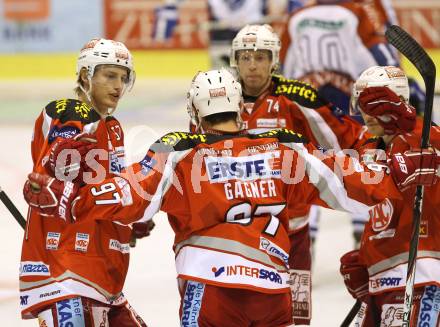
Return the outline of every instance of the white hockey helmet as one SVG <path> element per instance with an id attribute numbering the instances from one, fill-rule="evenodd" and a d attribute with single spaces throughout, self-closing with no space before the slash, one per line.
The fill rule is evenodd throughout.
<path id="1" fill-rule="evenodd" d="M 407 103 L 409 103 L 409 90 L 408 79 L 405 73 L 401 68 L 393 66 L 372 66 L 364 71 L 359 77 L 353 85 L 352 90 L 350 108 L 350 115 L 359 115 L 358 99 L 360 94 L 365 88 L 377 86 L 386 86 L 400 97 Z"/>
<path id="2" fill-rule="evenodd" d="M 86 68 L 88 73 L 89 80 L 93 77 L 95 70 L 98 65 L 115 65 L 125 67 L 128 69 L 129 73 L 128 79 L 126 85 L 126 89 L 131 90 L 135 80 L 135 72 L 133 66 L 133 59 L 130 52 L 123 43 L 111 40 L 100 38 L 94 38 L 84 45 L 79 54 L 77 62 L 77 75 L 79 75 L 82 68 Z"/>
<path id="3" fill-rule="evenodd" d="M 237 112 L 238 116 L 240 113 L 240 105 L 242 97 L 241 85 L 227 69 L 223 69 L 203 72 L 198 72 L 193 79 L 189 90 L 187 94 L 187 109 L 193 124 L 197 126 L 200 124 L 201 118 L 218 113 L 229 112 Z"/>
<path id="4" fill-rule="evenodd" d="M 279 54 L 281 46 L 281 43 L 279 38 L 270 25 L 266 24 L 262 25 L 247 25 L 240 30 L 232 41 L 232 45 L 230 59 L 230 67 L 237 67 L 238 64 L 236 57 L 237 51 L 242 50 L 269 50 L 272 54 L 272 68 L 278 67 L 279 61 Z"/>

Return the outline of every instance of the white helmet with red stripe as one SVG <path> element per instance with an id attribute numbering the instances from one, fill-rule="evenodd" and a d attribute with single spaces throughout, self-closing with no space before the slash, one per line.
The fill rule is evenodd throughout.
<path id="1" fill-rule="evenodd" d="M 123 43 L 111 40 L 100 38 L 95 38 L 86 43 L 85 45 L 81 50 L 77 62 L 77 75 L 79 75 L 82 68 L 86 68 L 87 70 L 89 80 L 93 77 L 95 70 L 98 65 L 115 65 L 124 67 L 128 69 L 128 78 L 126 82 L 126 89 L 131 90 L 135 80 L 135 72 L 133 66 L 133 59 L 130 52 Z"/>
<path id="2" fill-rule="evenodd" d="M 400 97 L 407 103 L 409 103 L 409 90 L 408 79 L 405 73 L 401 68 L 393 66 L 372 66 L 364 71 L 359 77 L 354 84 L 352 90 L 350 109 L 350 115 L 359 115 L 358 100 L 361 92 L 367 87 L 382 86 L 386 86 Z"/>
<path id="3" fill-rule="evenodd" d="M 279 54 L 281 46 L 281 43 L 279 38 L 270 25 L 266 24 L 262 25 L 247 25 L 241 29 L 233 40 L 230 59 L 230 67 L 237 67 L 237 61 L 236 59 L 237 51 L 244 50 L 267 50 L 271 51 L 272 57 L 272 68 L 276 67 L 279 63 Z"/>
<path id="4" fill-rule="evenodd" d="M 219 70 L 213 70 L 205 72 L 198 72 L 193 79 L 189 90 L 187 94 L 187 109 L 192 121 L 194 125 L 199 125 L 202 118 L 214 114 L 226 112 L 237 112 L 238 116 L 240 113 L 240 105 L 242 97 L 241 85 L 228 70 L 223 68 Z"/>

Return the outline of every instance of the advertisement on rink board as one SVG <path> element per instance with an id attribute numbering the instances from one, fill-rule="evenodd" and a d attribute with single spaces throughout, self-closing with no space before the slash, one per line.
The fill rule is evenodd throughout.
<path id="1" fill-rule="evenodd" d="M 104 0 L 105 14 L 105 25 L 106 37 L 124 42 L 131 49 L 195 49 L 209 47 L 209 23 L 208 0 L 186 0 L 174 1 L 177 6 L 165 6 L 173 1 L 155 0 L 144 1 L 138 0 Z M 392 3 L 401 26 L 422 43 L 425 48 L 440 48 L 440 20 L 436 17 L 440 17 L 440 0 L 394 0 Z M 280 20 L 272 22 L 276 30 L 281 30 L 283 16 Z M 366 4 L 375 0 L 364 0 Z"/>
<path id="2" fill-rule="evenodd" d="M 60 0 L 0 0 L 0 53 L 57 52 L 76 51 L 82 47 L 85 40 L 103 34 L 102 10 L 101 1 L 79 0 L 72 1 Z"/>
<path id="3" fill-rule="evenodd" d="M 104 0 L 105 33 L 107 38 L 118 40 L 124 43 L 129 49 L 195 49 L 206 48 L 208 44 L 208 30 L 206 26 L 208 18 L 207 0 L 191 0 L 175 1 L 176 6 L 166 6 L 173 1 L 153 0 L 144 1 L 140 0 Z"/>
<path id="4" fill-rule="evenodd" d="M 103 0 L 99 1 L 79 0 L 72 1 L 58 0 L 0 0 L 0 53 L 41 52 L 60 52 L 75 51 L 83 45 L 84 41 L 97 36 L 102 36 L 124 42 L 131 49 L 202 49 L 209 46 L 209 23 L 208 0 L 181 0 L 177 1 L 155 0 Z M 426 48 L 440 48 L 440 6 L 440 0 L 392 0 L 401 26 L 417 39 Z M 279 30 L 282 20 L 273 22 L 274 27 Z M 366 4 L 375 0 L 364 0 Z"/>

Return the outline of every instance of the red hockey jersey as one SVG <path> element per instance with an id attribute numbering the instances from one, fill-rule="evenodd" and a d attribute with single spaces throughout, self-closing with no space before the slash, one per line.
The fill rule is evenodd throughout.
<path id="1" fill-rule="evenodd" d="M 399 206 L 392 206 L 387 203 L 383 203 L 376 206 L 370 211 L 370 218 L 365 227 L 360 249 L 361 260 L 367 265 L 369 273 L 369 290 L 371 294 L 377 294 L 386 291 L 400 289 L 405 287 L 409 249 L 413 218 L 413 207 L 415 196 L 415 189 L 402 192 L 405 201 Z M 423 203 L 415 280 L 415 285 L 420 286 L 430 284 L 440 285 L 440 236 L 437 232 L 440 228 L 440 184 L 424 188 Z M 365 162 L 376 159 L 369 149 L 381 149 L 388 155 L 402 153 L 408 149 L 420 147 L 421 133 L 416 132 L 408 134 L 403 134 L 394 138 L 391 143 L 385 146 L 381 139 L 373 139 L 363 147 L 363 158 Z M 440 127 L 431 127 L 431 144 L 438 151 L 440 147 Z"/>
<path id="2" fill-rule="evenodd" d="M 34 318 L 40 309 L 60 299 L 77 296 L 83 296 L 107 303 L 117 300 L 124 301 L 120 294 L 128 267 L 128 244 L 132 228 L 109 221 L 101 221 L 95 224 L 72 224 L 61 219 L 40 216 L 36 211 L 30 208 L 22 248 L 20 274 L 20 293 L 22 314 L 23 318 Z M 44 109 L 36 120 L 32 142 L 33 171 L 51 175 L 46 166 L 51 147 L 58 138 L 70 138 L 82 132 L 93 133 L 97 140 L 97 148 L 94 159 L 95 164 L 89 180 L 95 183 L 106 178 L 117 176 L 125 166 L 124 137 L 122 129 L 118 121 L 112 117 L 101 119 L 97 112 L 86 104 L 74 99 L 63 99 L 51 102 Z M 98 266 L 103 268 L 94 274 L 89 273 Z M 92 256 L 93 260 L 87 262 L 82 259 L 86 256 Z M 117 244 L 116 249 L 108 242 Z"/>
<path id="3" fill-rule="evenodd" d="M 289 217 L 296 214 L 297 206 L 315 204 L 359 214 L 368 211 L 368 206 L 382 201 L 398 203 L 401 197 L 390 176 L 384 176 L 380 186 L 361 183 L 365 178 L 375 173 L 366 169 L 346 156 L 327 156 L 321 160 L 310 153 L 322 154 L 322 152 L 293 132 L 284 129 L 256 135 L 234 135 L 192 134 L 180 132 L 167 134 L 152 146 L 143 160 L 139 163 L 132 165 L 124 176 L 130 183 L 123 183 L 121 178 L 110 179 L 98 185 L 89 185 L 81 189 L 79 198 L 73 211 L 79 225 L 87 226 L 111 221 L 120 224 L 127 224 L 149 220 L 160 210 L 167 212 L 169 222 L 175 233 L 174 247 L 178 277 L 226 287 L 243 288 L 269 293 L 291 292 L 287 281 L 289 243 L 288 234 Z M 101 267 L 93 265 L 93 275 Z M 84 263 L 90 258 L 92 264 L 94 259 L 87 254 Z"/>

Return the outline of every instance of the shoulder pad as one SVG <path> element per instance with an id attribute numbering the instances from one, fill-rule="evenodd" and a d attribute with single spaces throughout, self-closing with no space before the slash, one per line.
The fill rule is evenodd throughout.
<path id="1" fill-rule="evenodd" d="M 54 119 L 59 119 L 63 123 L 70 121 L 80 121 L 84 124 L 93 122 L 98 121 L 100 118 L 99 114 L 91 107 L 87 104 L 78 100 L 74 99 L 61 99 L 59 100 L 55 100 L 46 105 L 45 110 L 50 117 Z"/>
<path id="2" fill-rule="evenodd" d="M 290 100 L 297 103 L 302 106 L 310 108 L 316 109 L 327 104 L 318 94 L 318 91 L 314 87 L 307 83 L 297 80 L 291 79 L 287 79 L 282 76 L 278 75 L 273 75 L 272 81 L 274 82 L 273 95 L 278 96 L 284 96 Z"/>
<path id="3" fill-rule="evenodd" d="M 199 134 L 195 134 L 187 132 L 172 132 L 165 135 L 160 138 L 153 144 L 152 149 L 155 152 L 165 152 L 182 151 L 194 148 L 196 146 L 199 144 L 208 142 L 208 137 L 211 135 Z"/>
<path id="4" fill-rule="evenodd" d="M 258 134 L 255 134 L 255 138 L 276 138 L 278 139 L 280 143 L 308 143 L 308 140 L 300 134 L 294 132 L 294 131 L 287 129 L 276 129 L 278 130 L 273 130 L 266 132 Z"/>
<path id="5" fill-rule="evenodd" d="M 156 141 L 151 148 L 154 152 L 162 153 L 167 152 L 180 151 L 189 150 L 194 148 L 200 144 L 214 144 L 214 143 L 229 139 L 243 137 L 243 134 L 238 133 L 233 135 L 229 134 L 224 134 L 220 135 L 214 134 L 201 134 L 186 132 L 172 132 L 165 135 Z"/>

